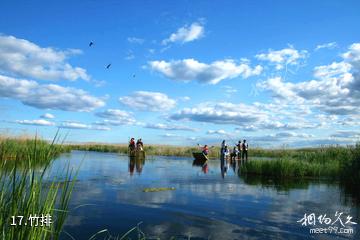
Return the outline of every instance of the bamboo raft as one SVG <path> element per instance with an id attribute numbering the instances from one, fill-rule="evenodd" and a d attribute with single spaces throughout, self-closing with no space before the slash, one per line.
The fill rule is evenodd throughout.
<path id="1" fill-rule="evenodd" d="M 131 150 L 130 147 L 128 153 L 129 157 L 140 158 L 145 158 L 145 151 L 141 149 L 135 149 Z"/>
<path id="2" fill-rule="evenodd" d="M 194 157 L 196 162 L 198 163 L 202 163 L 203 164 L 208 161 L 208 157 L 204 154 L 201 152 L 193 152 L 192 155 L 193 153 L 193 157 Z"/>

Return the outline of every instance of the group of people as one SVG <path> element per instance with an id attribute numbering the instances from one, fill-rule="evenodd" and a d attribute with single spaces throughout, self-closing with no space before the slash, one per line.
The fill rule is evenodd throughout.
<path id="1" fill-rule="evenodd" d="M 231 159 L 235 159 L 248 160 L 248 144 L 245 139 L 243 141 L 239 140 L 237 144 L 234 146 L 232 151 L 229 149 L 227 145 L 225 140 L 222 141 L 221 148 L 221 155 L 222 157 L 226 157 L 230 156 Z"/>
<path id="2" fill-rule="evenodd" d="M 234 146 L 232 152 L 227 145 L 225 140 L 222 141 L 221 146 L 220 154 L 222 158 L 225 158 L 230 157 L 230 158 L 235 160 L 238 159 L 244 160 L 248 160 L 248 144 L 245 139 L 243 141 L 239 140 L 237 144 Z M 209 149 L 208 145 L 204 145 L 204 146 L 202 149 L 202 153 L 207 156 L 209 153 Z"/>
<path id="3" fill-rule="evenodd" d="M 129 142 L 129 146 L 130 150 L 141 150 L 142 152 L 143 148 L 143 143 L 141 138 L 136 141 L 136 142 L 135 144 L 135 139 L 133 138 L 131 138 Z"/>

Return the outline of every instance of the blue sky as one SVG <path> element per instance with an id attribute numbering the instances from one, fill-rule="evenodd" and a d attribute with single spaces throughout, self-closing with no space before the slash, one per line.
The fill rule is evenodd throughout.
<path id="1" fill-rule="evenodd" d="M 360 112 L 358 108 L 360 101 L 360 33 L 356 29 L 360 18 L 358 1 L 304 1 L 298 2 L 274 1 L 91 1 L 59 1 L 50 3 L 46 1 L 1 1 L 0 6 L 0 110 L 1 132 L 7 134 L 38 134 L 50 140 L 60 126 L 62 134 L 69 132 L 67 141 L 125 143 L 131 136 L 143 138 L 146 143 L 193 145 L 197 143 L 215 143 L 225 139 L 231 142 L 246 138 L 253 145 L 268 147 L 285 145 L 294 147 L 324 144 L 352 144 L 359 140 Z M 95 43 L 89 48 L 89 42 Z"/>

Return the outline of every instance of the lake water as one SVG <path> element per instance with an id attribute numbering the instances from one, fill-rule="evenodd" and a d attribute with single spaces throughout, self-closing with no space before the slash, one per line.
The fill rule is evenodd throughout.
<path id="1" fill-rule="evenodd" d="M 72 153 L 64 154 L 53 163 L 52 172 L 59 172 L 68 164 L 79 169 L 78 179 L 70 203 L 70 213 L 64 229 L 76 239 L 87 239 L 100 230 L 107 229 L 114 236 L 123 234 L 141 222 L 140 228 L 149 237 L 167 239 L 174 236 L 180 239 L 216 239 L 360 239 L 358 224 L 345 224 L 348 215 L 352 217 L 351 221 L 358 223 L 360 214 L 358 199 L 351 195 L 345 193 L 338 183 L 322 182 L 301 182 L 297 181 L 280 183 L 254 178 L 245 178 L 238 175 L 238 166 L 230 166 L 225 174 L 220 168 L 220 161 L 209 161 L 208 167 L 193 166 L 193 160 L 188 158 L 151 156 L 144 161 L 130 161 L 129 157 L 111 153 L 104 153 L 73 151 Z M 319 223 L 318 215 L 325 215 L 335 221 L 335 212 L 343 213 L 340 217 L 346 228 L 352 227 L 353 234 L 309 234 L 310 228 L 328 228 L 329 225 Z M 301 218 L 312 213 L 316 216 L 315 226 L 302 226 Z M 157 192 L 142 192 L 148 187 L 173 187 L 177 190 Z M 342 227 L 339 220 L 331 227 Z M 71 239 L 63 234 L 62 239 Z"/>

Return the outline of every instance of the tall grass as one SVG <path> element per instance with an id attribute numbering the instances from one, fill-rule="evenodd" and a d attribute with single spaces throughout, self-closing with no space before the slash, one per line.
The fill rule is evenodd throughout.
<path id="1" fill-rule="evenodd" d="M 75 181 L 74 175 L 70 168 L 66 169 L 65 181 L 59 181 L 55 178 L 50 180 L 45 178 L 45 172 L 48 168 L 51 162 L 61 151 L 61 147 L 55 144 L 56 136 L 52 144 L 36 139 L 31 140 L 11 139 L 1 139 L 0 146 L 0 207 L 1 211 L 0 216 L 0 239 L 59 239 L 62 228 L 67 215 L 68 204 Z M 49 226 L 40 227 L 30 226 L 29 219 L 26 227 L 23 222 L 31 216 L 39 216 L 49 214 L 52 218 L 53 223 Z M 23 216 L 22 225 L 12 226 L 12 216 Z M 41 168 L 40 172 L 34 170 L 34 166 Z"/>
<path id="2" fill-rule="evenodd" d="M 277 159 L 266 161 L 256 160 L 250 161 L 242 165 L 239 171 L 243 174 L 249 174 L 266 176 L 274 178 L 287 178 L 291 177 L 295 178 L 316 177 L 320 177 L 348 179 L 354 183 L 358 183 L 360 172 L 360 145 L 344 147 L 331 147 L 315 149 L 291 150 L 289 151 L 288 155 Z"/>

